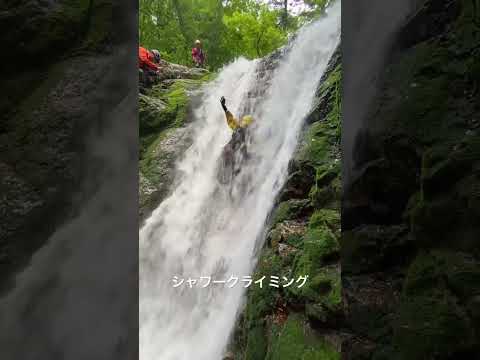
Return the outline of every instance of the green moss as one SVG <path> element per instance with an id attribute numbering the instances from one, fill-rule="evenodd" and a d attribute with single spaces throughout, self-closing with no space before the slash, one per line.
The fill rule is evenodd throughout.
<path id="1" fill-rule="evenodd" d="M 342 304 L 341 291 L 341 278 L 339 269 L 335 267 L 325 267 L 320 270 L 311 281 L 310 287 L 313 292 L 312 301 L 306 304 L 306 312 L 308 316 L 324 322 L 328 321 L 331 316 L 335 316 L 341 309 Z"/>
<path id="2" fill-rule="evenodd" d="M 271 275 L 282 276 L 282 260 L 271 249 L 267 249 L 259 260 L 256 271 L 252 278 L 255 279 L 265 276 L 265 280 L 262 289 L 257 283 L 248 288 L 247 297 L 247 303 L 245 311 L 244 331 L 246 340 L 246 347 L 245 351 L 247 359 L 264 359 L 266 351 L 267 334 L 265 330 L 266 324 L 266 316 L 272 314 L 277 303 L 280 298 L 279 289 L 267 285 Z"/>
<path id="3" fill-rule="evenodd" d="M 335 137 L 336 135 L 336 128 L 332 128 L 328 122 L 316 122 L 309 128 L 305 138 L 306 143 L 301 150 L 300 159 L 308 161 L 314 165 L 318 166 L 323 165 L 332 161 L 331 147 L 336 143 Z"/>
<path id="4" fill-rule="evenodd" d="M 164 162 L 169 160 L 159 150 L 159 145 L 168 135 L 169 130 L 167 129 L 154 136 L 153 140 L 143 152 L 142 157 L 139 163 L 140 170 L 150 182 L 154 184 L 158 184 L 161 180 L 164 175 L 165 169 Z"/>
<path id="5" fill-rule="evenodd" d="M 149 149 L 153 143 L 158 141 L 159 136 L 167 129 L 182 126 L 186 120 L 188 111 L 189 99 L 189 92 L 199 87 L 203 82 L 199 80 L 189 80 L 181 79 L 175 81 L 166 89 L 160 86 L 154 87 L 148 96 L 139 94 L 139 102 L 140 144 L 141 145 L 140 158 L 143 159 L 146 155 L 147 149 Z"/>
<path id="6" fill-rule="evenodd" d="M 441 182 L 434 184 L 441 179 L 431 179 L 425 186 L 425 199 L 416 203 L 410 211 L 412 229 L 421 245 L 425 247 L 438 246 L 480 254 L 480 247 L 477 236 L 480 226 L 478 221 L 480 196 L 480 176 L 473 174 L 457 180 L 455 184 L 445 188 L 441 192 Z M 446 186 L 451 180 L 445 179 Z"/>
<path id="7" fill-rule="evenodd" d="M 385 93 L 380 112 L 375 116 L 385 123 L 393 119 L 392 130 L 406 134 L 420 147 L 429 147 L 433 144 L 447 144 L 450 148 L 462 138 L 470 120 L 475 104 L 471 99 L 476 87 L 473 83 L 478 83 L 478 61 L 474 60 L 478 50 L 477 44 L 480 39 L 480 33 L 478 25 L 473 18 L 472 1 L 464 0 L 461 5 L 462 13 L 444 35 L 420 43 L 405 51 L 403 56 L 390 69 L 389 91 Z"/>
<path id="8" fill-rule="evenodd" d="M 261 319 L 266 315 L 270 313 L 275 305 L 279 297 L 278 290 L 279 289 L 268 286 L 269 277 L 273 275 L 278 276 L 282 276 L 282 259 L 274 253 L 272 249 L 267 249 L 258 261 L 257 268 L 253 277 L 255 280 L 265 275 L 265 279 L 262 289 L 257 285 L 249 287 L 249 301 L 247 305 L 246 318 L 247 322 L 255 322 Z"/>
<path id="9" fill-rule="evenodd" d="M 324 118 L 312 124 L 307 131 L 304 143 L 300 149 L 299 154 L 299 159 L 307 162 L 315 167 L 315 184 L 310 190 L 309 197 L 313 205 L 317 208 L 327 207 L 338 208 L 341 190 L 339 152 L 339 145 L 341 130 L 341 78 L 342 76 L 341 65 L 338 65 L 321 86 L 319 93 L 319 97 L 326 96 L 329 98 L 327 105 L 329 109 Z"/>
<path id="10" fill-rule="evenodd" d="M 405 296 L 412 295 L 425 295 L 434 292 L 444 293 L 442 292 L 453 290 L 456 295 L 464 299 L 480 294 L 480 289 L 476 286 L 480 281 L 480 269 L 477 262 L 469 256 L 459 252 L 454 252 L 443 250 L 434 250 L 436 251 L 424 252 L 418 255 L 410 266 L 406 278 L 403 292 Z"/>
<path id="11" fill-rule="evenodd" d="M 329 209 L 321 209 L 314 212 L 311 217 L 309 223 L 309 228 L 323 228 L 325 227 L 331 230 L 334 234 L 339 235 L 341 225 L 340 220 L 340 215 L 338 211 Z"/>
<path id="12" fill-rule="evenodd" d="M 325 267 L 332 258 L 338 255 L 339 249 L 339 244 L 336 236 L 329 227 L 328 223 L 335 229 L 335 222 L 338 221 L 338 213 L 335 217 L 334 212 L 320 211 L 312 216 L 309 227 L 304 238 L 303 248 L 296 255 L 293 264 L 293 273 L 296 278 L 303 276 L 308 276 L 308 280 L 304 286 L 300 288 L 296 287 L 288 287 L 287 291 L 297 299 L 301 299 L 317 303 L 322 301 L 321 298 L 325 296 L 335 296 L 332 291 L 336 292 L 339 285 L 340 273 L 336 270 Z M 323 286 L 325 282 L 330 284 L 327 288 Z"/>
<path id="13" fill-rule="evenodd" d="M 340 175 L 341 168 L 339 162 L 331 162 L 321 165 L 316 168 L 315 185 L 317 187 L 322 187 L 328 185 L 336 178 Z"/>
<path id="14" fill-rule="evenodd" d="M 299 248 L 303 246 L 303 236 L 299 234 L 291 234 L 287 236 L 285 240 L 285 243 L 296 248 Z"/>
<path id="15" fill-rule="evenodd" d="M 182 125 L 185 120 L 185 116 L 187 112 L 187 107 L 189 99 L 188 96 L 188 92 L 200 85 L 200 81 L 183 79 L 175 81 L 166 91 L 159 87 L 155 88 L 151 95 L 156 97 L 166 103 L 165 116 L 169 117 L 172 121 L 172 125 L 177 127 Z"/>
<path id="16" fill-rule="evenodd" d="M 394 343 L 404 358 L 418 360 L 437 357 L 448 358 L 456 353 L 469 348 L 474 341 L 472 328 L 465 314 L 451 295 L 446 294 L 442 297 L 420 296 L 414 296 L 404 299 L 400 305 L 397 323 L 394 332 Z"/>
<path id="17" fill-rule="evenodd" d="M 333 71 L 331 71 L 324 83 L 321 85 L 320 90 L 320 95 L 322 95 L 326 93 L 331 87 L 335 87 L 340 84 L 341 84 L 342 76 L 342 65 L 341 63 L 337 65 Z"/>
<path id="18" fill-rule="evenodd" d="M 264 360 L 267 352 L 267 345 L 268 347 L 267 339 L 265 333 L 264 324 L 257 324 L 249 329 L 247 343 L 245 351 L 244 359 L 259 360 Z"/>
<path id="19" fill-rule="evenodd" d="M 342 89 L 341 87 L 342 83 L 342 68 L 340 63 L 330 74 L 324 84 L 322 84 L 322 92 L 327 91 L 327 87 L 332 91 L 332 97 L 330 103 L 331 108 L 326 117 L 326 121 L 331 129 L 336 133 L 334 138 L 335 142 L 339 142 L 341 135 L 341 123 L 342 95 L 341 97 Z"/>
<path id="20" fill-rule="evenodd" d="M 477 286 L 480 280 L 480 268 L 478 263 L 468 255 L 441 250 L 420 253 L 409 268 L 405 282 L 398 314 L 398 321 L 395 327 L 395 343 L 405 357 L 416 359 L 422 359 L 440 354 L 446 357 L 469 348 L 474 342 L 473 328 L 465 310 L 460 304 L 480 293 Z"/>
<path id="21" fill-rule="evenodd" d="M 304 216 L 306 214 L 311 211 L 311 207 L 310 203 L 308 199 L 303 199 L 299 200 L 297 199 L 293 199 L 287 201 L 281 202 L 277 207 L 274 213 L 272 224 L 275 225 L 286 220 L 297 219 Z"/>
<path id="22" fill-rule="evenodd" d="M 272 343 L 266 358 L 266 360 L 290 360 L 294 359 L 305 360 L 335 360 L 340 359 L 340 353 L 335 350 L 331 345 L 321 338 L 316 335 L 307 325 L 303 317 L 294 313 L 289 315 L 288 319 L 284 325 L 272 339 Z"/>
<path id="23" fill-rule="evenodd" d="M 309 252 L 309 257 L 314 264 L 322 265 L 325 261 L 333 255 L 338 253 L 339 249 L 339 244 L 337 238 L 333 232 L 327 228 L 323 227 L 321 228 L 317 228 L 309 229 L 306 234 L 304 242 L 304 246 L 305 252 Z"/>
<path id="24" fill-rule="evenodd" d="M 199 79 L 202 82 L 210 82 L 214 80 L 218 77 L 218 72 L 210 72 L 206 74 Z"/>
<path id="25" fill-rule="evenodd" d="M 480 138 L 472 133 L 453 143 L 442 143 L 432 147 L 425 151 L 422 173 L 422 178 L 423 192 L 427 199 L 432 198 L 432 196 L 444 191 L 454 185 L 463 177 L 471 172 L 473 163 L 480 158 Z"/>

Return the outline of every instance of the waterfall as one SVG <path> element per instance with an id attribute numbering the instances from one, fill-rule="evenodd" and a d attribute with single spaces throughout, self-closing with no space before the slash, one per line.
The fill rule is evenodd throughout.
<path id="1" fill-rule="evenodd" d="M 201 104 L 193 113 L 193 143 L 177 165 L 179 176 L 170 196 L 159 205 L 140 231 L 140 359 L 145 360 L 220 360 L 230 337 L 246 288 L 240 283 L 232 287 L 218 283 L 203 287 L 200 283 L 200 277 L 221 281 L 232 277 L 241 279 L 253 272 L 256 260 L 255 248 L 262 245 L 265 222 L 286 177 L 288 163 L 297 145 L 299 134 L 306 116 L 311 108 L 318 83 L 340 39 L 340 3 L 338 0 L 329 10 L 327 16 L 302 28 L 266 83 L 258 76 L 262 61 L 239 59 L 222 70 L 215 81 L 204 87 Z M 227 127 L 224 114 L 219 102 L 220 96 L 225 96 L 230 110 L 238 117 L 248 110 L 255 120 L 250 129 L 248 152 L 252 155 L 230 185 L 220 185 L 217 180 L 217 169 L 223 148 L 230 138 L 231 130 Z M 174 276 L 179 280 L 197 279 L 197 284 L 190 287 L 185 283 L 175 287 Z M 254 98 L 258 87 L 264 87 L 261 97 Z"/>

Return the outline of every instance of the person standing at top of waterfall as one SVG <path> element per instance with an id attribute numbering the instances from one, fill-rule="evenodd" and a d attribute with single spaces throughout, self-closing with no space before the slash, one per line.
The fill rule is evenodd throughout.
<path id="1" fill-rule="evenodd" d="M 192 49 L 192 60 L 194 64 L 195 67 L 203 67 L 205 63 L 206 57 L 206 56 L 202 48 L 202 44 L 200 40 L 196 40 L 195 43 L 194 47 Z"/>

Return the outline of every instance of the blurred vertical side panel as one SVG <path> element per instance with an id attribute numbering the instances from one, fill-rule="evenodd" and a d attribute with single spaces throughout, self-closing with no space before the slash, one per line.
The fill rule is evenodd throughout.
<path id="1" fill-rule="evenodd" d="M 477 359 L 480 349 L 480 135 L 480 3 L 476 0 L 435 0 L 367 1 L 343 0 L 343 16 L 342 21 L 344 80 L 342 139 L 344 192 L 342 206 L 342 229 L 341 254 L 343 293 L 346 317 L 344 326 L 347 338 L 342 347 L 343 359 Z"/>
<path id="2" fill-rule="evenodd" d="M 138 148 L 137 92 L 137 3 L 107 0 L 7 1 L 0 3 L 0 36 L 2 47 L 2 65 L 0 69 L 0 257 L 0 343 L 2 359 L 28 360 L 32 359 L 133 359 L 138 357 L 138 227 L 137 170 Z"/>

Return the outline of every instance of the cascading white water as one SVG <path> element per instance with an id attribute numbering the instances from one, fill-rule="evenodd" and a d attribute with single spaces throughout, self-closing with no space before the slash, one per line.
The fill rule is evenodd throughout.
<path id="1" fill-rule="evenodd" d="M 181 279 L 208 277 L 212 280 L 227 280 L 230 276 L 241 278 L 251 274 L 255 265 L 255 248 L 258 239 L 262 239 L 266 219 L 287 174 L 287 165 L 295 149 L 302 124 L 311 107 L 316 87 L 340 39 L 340 0 L 330 8 L 327 16 L 301 30 L 288 53 L 274 72 L 265 94 L 253 109 L 254 124 L 250 130 L 252 140 L 247 149 L 252 156 L 228 189 L 217 182 L 216 169 L 224 146 L 231 135 L 218 99 L 224 94 L 229 108 L 235 115 L 239 109 L 249 107 L 247 93 L 256 87 L 256 68 L 259 62 L 240 59 L 224 68 L 216 80 L 204 89 L 202 104 L 194 113 L 194 143 L 178 163 L 181 179 L 170 196 L 159 205 L 140 231 L 140 359 L 145 360 L 216 360 L 221 358 L 235 322 L 245 289 L 240 282 L 231 288 L 221 284 L 211 284 L 204 288 L 198 283 L 191 288 L 185 284 L 174 288 L 173 277 Z"/>

